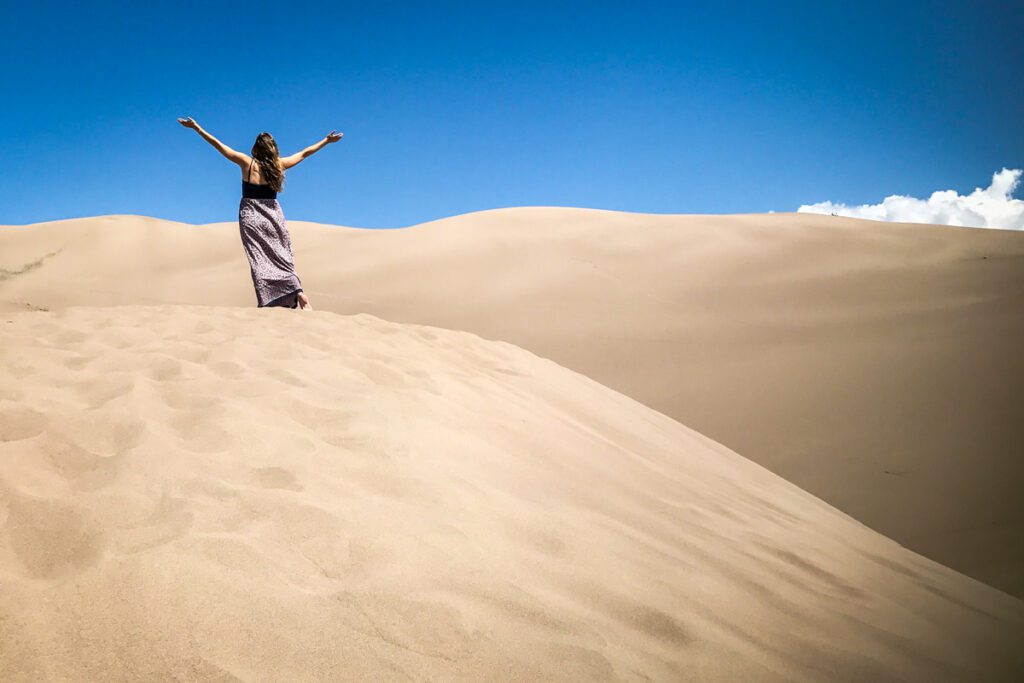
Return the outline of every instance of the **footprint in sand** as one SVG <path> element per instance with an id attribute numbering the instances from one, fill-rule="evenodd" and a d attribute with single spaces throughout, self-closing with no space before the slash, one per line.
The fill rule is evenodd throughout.
<path id="1" fill-rule="evenodd" d="M 94 491 L 108 486 L 116 481 L 124 467 L 124 453 L 104 457 L 83 447 L 74 441 L 57 434 L 47 434 L 43 449 L 50 463 L 68 483 L 72 489 L 83 491 Z"/>
<path id="2" fill-rule="evenodd" d="M 290 471 L 283 468 L 273 467 L 253 468 L 253 472 L 257 482 L 261 487 L 268 489 L 278 489 L 294 491 L 300 491 L 305 490 L 303 486 L 297 482 L 295 475 Z"/>
<path id="3" fill-rule="evenodd" d="M 164 381 L 181 378 L 182 374 L 182 363 L 178 359 L 167 356 L 160 357 L 153 353 L 148 360 L 145 374 L 153 380 Z"/>
<path id="4" fill-rule="evenodd" d="M 152 512 L 142 523 L 126 528 L 121 529 L 112 545 L 123 554 L 132 554 L 160 546 L 182 537 L 192 528 L 194 521 L 194 514 L 186 509 L 187 503 L 186 499 L 171 495 L 166 483 L 162 489 L 160 498 L 155 502 Z"/>
<path id="5" fill-rule="evenodd" d="M 87 380 L 73 384 L 71 388 L 74 394 L 85 408 L 92 409 L 98 408 L 111 401 L 131 393 L 136 384 L 135 378 L 129 373 L 108 373 L 102 376 L 94 377 Z"/>
<path id="6" fill-rule="evenodd" d="M 234 439 L 230 433 L 218 425 L 216 416 L 210 415 L 200 410 L 184 410 L 180 414 L 170 417 L 167 423 L 172 429 L 180 444 L 190 451 L 200 453 L 214 453 L 227 451 Z"/>
<path id="7" fill-rule="evenodd" d="M 231 361 L 215 361 L 207 366 L 214 374 L 222 379 L 237 379 L 241 377 L 245 374 L 245 368 L 237 362 Z"/>
<path id="8" fill-rule="evenodd" d="M 281 406 L 283 412 L 294 421 L 307 428 L 318 432 L 323 429 L 334 429 L 350 425 L 354 418 L 360 414 L 358 410 L 344 409 L 337 409 L 316 405 L 294 398 L 288 398 Z"/>
<path id="9" fill-rule="evenodd" d="M 55 430 L 56 436 L 103 457 L 121 456 L 140 444 L 147 429 L 146 424 L 138 417 L 132 413 L 130 408 L 121 406 L 113 407 L 108 406 L 100 409 L 70 412 L 60 417 L 60 428 Z"/>
<path id="10" fill-rule="evenodd" d="M 0 405 L 0 442 L 18 441 L 31 438 L 43 432 L 47 425 L 48 419 L 45 414 L 32 408 L 17 404 L 11 405 Z"/>
<path id="11" fill-rule="evenodd" d="M 46 579 L 81 572 L 97 563 L 105 543 L 99 530 L 85 513 L 74 506 L 50 500 L 14 494 L 10 499 L 7 522 L 0 530 L 0 541 L 4 541 L 19 559 L 26 573 L 33 578 Z"/>

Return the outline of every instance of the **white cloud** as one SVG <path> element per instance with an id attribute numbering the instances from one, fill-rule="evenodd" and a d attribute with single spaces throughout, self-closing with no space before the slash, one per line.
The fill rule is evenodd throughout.
<path id="1" fill-rule="evenodd" d="M 799 207 L 798 212 L 828 214 L 885 221 L 941 224 L 950 225 L 1024 230 L 1024 200 L 1013 199 L 1012 195 L 1021 180 L 1022 170 L 1004 168 L 993 175 L 992 182 L 986 189 L 977 188 L 969 195 L 960 195 L 954 190 L 936 191 L 926 200 L 898 195 L 887 196 L 880 204 L 848 206 L 827 201 Z"/>

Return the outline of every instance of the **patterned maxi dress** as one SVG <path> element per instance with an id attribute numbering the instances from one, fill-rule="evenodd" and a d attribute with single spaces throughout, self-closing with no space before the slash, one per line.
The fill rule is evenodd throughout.
<path id="1" fill-rule="evenodd" d="M 240 201 L 238 218 L 241 240 L 249 262 L 258 307 L 281 306 L 296 308 L 298 293 L 302 291 L 302 284 L 295 271 L 291 239 L 282 209 L 277 199 L 243 196 Z M 261 186 L 246 183 L 250 188 Z M 243 195 L 247 191 L 243 185 Z"/>

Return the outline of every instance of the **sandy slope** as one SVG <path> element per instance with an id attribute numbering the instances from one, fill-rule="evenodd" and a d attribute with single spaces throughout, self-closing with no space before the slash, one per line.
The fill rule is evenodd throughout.
<path id="1" fill-rule="evenodd" d="M 322 312 L 164 305 L 9 313 L 0 330 L 0 679 L 360 680 L 427 679 L 606 680 L 1010 680 L 1024 672 L 1024 602 L 909 551 L 770 472 L 654 410 L 528 351 L 463 332 Z"/>
<path id="2" fill-rule="evenodd" d="M 470 214 L 400 230 L 375 232 L 291 221 L 300 273 L 318 308 L 465 330 L 514 343 L 610 386 L 737 450 L 914 550 L 1024 597 L 1023 420 L 1018 419 L 1024 391 L 1024 233 L 877 223 L 810 215 L 665 216 L 554 208 L 520 208 Z M 199 227 L 146 218 L 114 216 L 0 229 L 0 309 L 168 302 L 254 306 L 254 297 L 235 222 Z"/>

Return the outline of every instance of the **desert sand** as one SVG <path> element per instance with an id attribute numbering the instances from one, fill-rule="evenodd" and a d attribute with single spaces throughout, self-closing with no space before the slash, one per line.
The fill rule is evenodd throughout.
<path id="1" fill-rule="evenodd" d="M 617 390 L 748 457 L 906 547 L 1019 597 L 1024 596 L 1024 459 L 1024 420 L 1019 419 L 1024 384 L 1024 232 L 884 223 L 806 214 L 679 216 L 547 207 L 488 210 L 396 230 L 378 231 L 290 221 L 299 273 L 318 311 L 371 314 L 387 320 L 462 330 L 522 347 Z M 0 229 L 0 310 L 167 303 L 254 307 L 254 297 L 235 222 L 196 226 L 136 216 L 107 216 Z"/>
<path id="2" fill-rule="evenodd" d="M 79 297 L 125 304 L 127 299 L 196 297 L 203 286 L 156 264 L 194 239 L 213 243 L 191 275 L 221 285 L 215 297 L 244 297 L 224 276 L 238 270 L 217 252 L 216 231 L 131 222 L 107 264 L 116 271 L 66 283 L 50 302 L 60 311 L 8 311 L 0 323 L 0 680 L 390 680 L 1011 681 L 1024 672 L 1024 602 L 901 546 L 815 496 L 666 415 L 527 349 L 467 332 L 332 312 L 182 304 L 64 307 Z M 65 230 L 66 246 L 50 259 L 71 258 L 91 234 Z M 529 264 L 519 264 L 509 294 L 530 284 Z M 570 318 L 602 315 L 581 300 Z M 46 260 L 7 281 L 47 272 Z M 92 236 L 113 231 L 100 222 Z"/>

